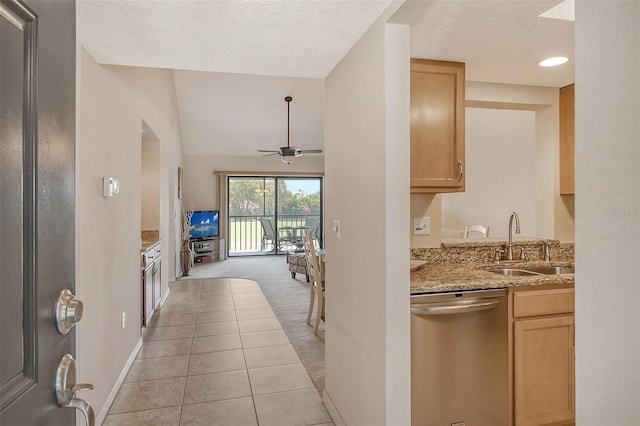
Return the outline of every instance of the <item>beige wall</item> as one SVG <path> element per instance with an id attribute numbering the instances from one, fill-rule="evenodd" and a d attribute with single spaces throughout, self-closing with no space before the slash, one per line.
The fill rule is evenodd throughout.
<path id="1" fill-rule="evenodd" d="M 159 230 L 160 224 L 160 145 L 159 139 L 153 138 L 142 138 L 142 145 L 141 172 L 141 230 Z"/>
<path id="2" fill-rule="evenodd" d="M 640 425 L 640 127 L 640 3 L 624 1 L 576 1 L 575 43 L 576 51 L 575 91 L 576 181 L 576 313 L 576 425 Z"/>
<path id="3" fill-rule="evenodd" d="M 327 305 L 326 343 L 326 373 L 325 402 L 340 415 L 336 422 L 356 425 L 410 424 L 410 397 L 408 257 L 409 238 L 406 232 L 409 212 L 408 170 L 409 156 L 409 26 L 386 24 L 382 18 L 373 25 L 325 80 L 325 150 L 326 213 Z M 331 237 L 330 226 L 333 219 L 341 220 L 341 238 Z"/>
<path id="4" fill-rule="evenodd" d="M 77 327 L 76 355 L 78 362 L 79 382 L 94 383 L 95 389 L 82 395 L 94 405 L 99 421 L 106 413 L 105 402 L 140 338 L 141 324 L 140 242 L 141 220 L 141 128 L 143 119 L 160 139 L 160 235 L 163 239 L 162 288 L 166 293 L 171 255 L 169 248 L 174 241 L 169 212 L 175 208 L 175 176 L 182 149 L 177 118 L 172 118 L 171 107 L 174 94 L 172 73 L 164 70 L 101 66 L 79 45 L 77 53 L 76 216 L 76 294 L 84 303 L 84 315 Z M 101 192 L 102 176 L 112 176 L 120 179 L 120 193 L 111 198 L 103 198 Z M 126 312 L 126 327 L 121 329 L 120 324 L 122 312 Z"/>
<path id="5" fill-rule="evenodd" d="M 515 210 L 519 214 L 522 236 L 542 236 L 536 227 L 536 182 L 537 178 L 535 158 L 536 153 L 535 128 L 535 111 L 477 108 L 468 108 L 466 110 L 466 164 L 465 168 L 466 178 L 465 192 L 460 193 L 442 194 L 442 228 L 462 230 L 466 224 L 479 224 L 490 226 L 490 236 L 495 237 L 506 237 L 508 233 L 507 221 L 511 212 Z M 552 192 L 553 186 L 547 189 Z"/>

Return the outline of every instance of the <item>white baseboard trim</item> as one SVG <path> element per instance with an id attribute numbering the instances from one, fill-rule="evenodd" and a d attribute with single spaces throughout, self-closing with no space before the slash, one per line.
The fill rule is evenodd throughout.
<path id="1" fill-rule="evenodd" d="M 170 287 L 168 286 L 166 291 L 160 301 L 160 307 L 162 307 L 166 301 L 170 293 Z"/>
<path id="2" fill-rule="evenodd" d="M 325 406 L 335 425 L 338 426 L 346 426 L 345 422 L 340 415 L 335 406 L 328 393 L 325 388 L 322 399 Z"/>
<path id="3" fill-rule="evenodd" d="M 102 425 L 113 402 L 117 394 L 140 350 L 143 344 L 143 340 L 141 336 L 134 348 L 115 383 L 105 401 L 96 419 L 96 425 Z"/>

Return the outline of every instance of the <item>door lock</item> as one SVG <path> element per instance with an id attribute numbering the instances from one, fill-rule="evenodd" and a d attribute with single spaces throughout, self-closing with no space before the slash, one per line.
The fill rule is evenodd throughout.
<path id="1" fill-rule="evenodd" d="M 93 384 L 76 384 L 76 362 L 74 358 L 71 354 L 65 354 L 60 361 L 56 371 L 55 386 L 57 402 L 61 407 L 75 408 L 81 411 L 85 418 L 87 426 L 95 426 L 95 414 L 93 408 L 90 403 L 83 399 L 76 398 L 76 392 L 80 390 L 93 390 Z"/>
<path id="2" fill-rule="evenodd" d="M 72 329 L 75 324 L 81 320 L 83 311 L 83 303 L 75 298 L 75 296 L 67 289 L 61 291 L 56 302 L 55 308 L 56 322 L 56 327 L 59 333 L 65 335 Z"/>

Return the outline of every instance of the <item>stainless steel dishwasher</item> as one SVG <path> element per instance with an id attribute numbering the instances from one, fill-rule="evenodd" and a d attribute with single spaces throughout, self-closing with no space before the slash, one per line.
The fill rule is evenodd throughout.
<path id="1" fill-rule="evenodd" d="M 499 289 L 416 295 L 411 295 L 411 323 L 412 425 L 474 426 L 479 425 L 493 426 L 506 425 L 508 418 L 508 346 L 507 289 Z"/>

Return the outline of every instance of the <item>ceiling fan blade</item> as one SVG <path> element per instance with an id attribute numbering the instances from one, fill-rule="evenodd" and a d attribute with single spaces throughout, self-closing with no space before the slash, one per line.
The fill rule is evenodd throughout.
<path id="1" fill-rule="evenodd" d="M 276 153 L 276 154 L 280 152 L 279 150 L 265 150 L 259 149 L 256 151 L 266 153 Z"/>
<path id="2" fill-rule="evenodd" d="M 261 156 L 273 156 L 280 155 L 280 153 L 276 151 L 277 152 L 266 153 L 268 154 L 264 154 Z"/>
<path id="3" fill-rule="evenodd" d="M 303 154 L 319 154 L 323 152 L 321 149 L 303 149 L 298 152 L 301 152 Z"/>

